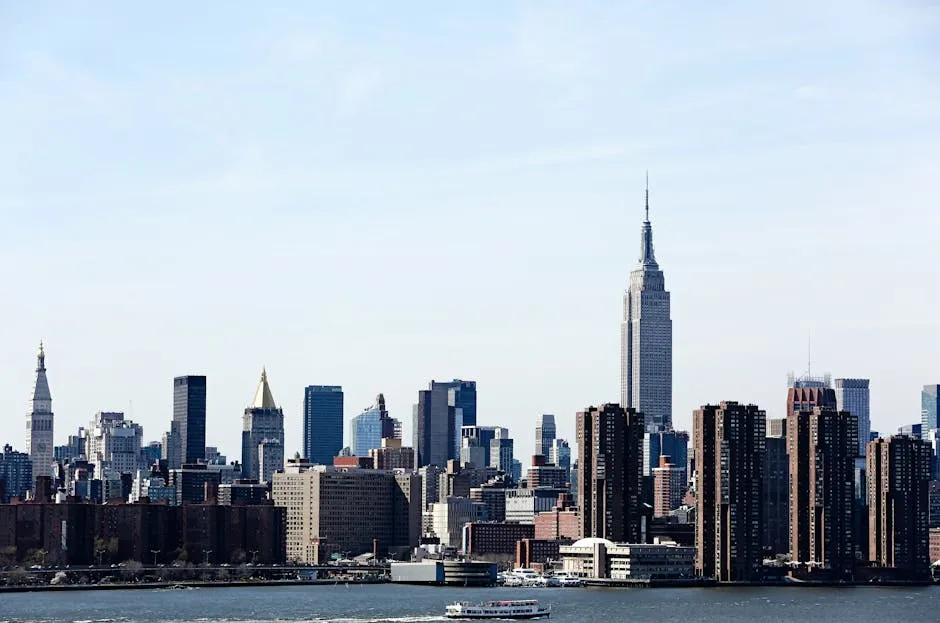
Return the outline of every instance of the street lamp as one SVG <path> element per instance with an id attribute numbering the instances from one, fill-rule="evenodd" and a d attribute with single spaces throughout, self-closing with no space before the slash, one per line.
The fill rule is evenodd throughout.
<path id="1" fill-rule="evenodd" d="M 260 552 L 257 550 L 250 550 L 249 553 L 253 555 L 252 556 L 251 560 L 252 564 L 255 564 L 257 555 Z"/>
<path id="2" fill-rule="evenodd" d="M 213 550 L 209 549 L 204 551 L 205 557 L 205 563 L 208 567 L 209 563 L 209 557 Z"/>
<path id="3" fill-rule="evenodd" d="M 157 556 L 161 550 L 157 549 L 151 549 L 150 552 L 153 556 L 153 566 L 156 567 L 157 565 Z"/>

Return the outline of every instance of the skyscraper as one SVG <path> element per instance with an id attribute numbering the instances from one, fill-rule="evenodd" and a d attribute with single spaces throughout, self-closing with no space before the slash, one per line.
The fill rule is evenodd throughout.
<path id="1" fill-rule="evenodd" d="M 818 563 L 841 578 L 851 577 L 855 560 L 855 455 L 857 451 L 857 422 L 854 415 L 828 407 L 817 406 L 810 411 L 802 410 L 789 414 L 786 429 L 790 479 L 790 553 L 794 561 Z"/>
<path id="2" fill-rule="evenodd" d="M 703 577 L 723 581 L 758 581 L 762 573 L 763 471 L 766 413 L 754 405 L 744 405 L 733 402 L 723 402 L 718 405 L 706 405 L 693 412 L 693 435 L 695 447 L 695 464 L 697 472 L 696 525 L 697 569 Z"/>
<path id="3" fill-rule="evenodd" d="M 192 464 L 205 460 L 206 419 L 206 377 L 189 375 L 174 378 L 174 405 L 173 420 L 178 430 L 180 442 L 181 460 L 182 464 Z"/>
<path id="4" fill-rule="evenodd" d="M 616 404 L 606 404 L 600 407 L 589 407 L 576 415 L 576 431 L 579 454 L 578 490 L 583 537 L 600 537 L 616 542 L 641 543 L 643 538 L 641 521 L 642 469 L 642 442 L 645 429 L 644 415 L 631 408 L 626 409 Z"/>
<path id="5" fill-rule="evenodd" d="M 15 451 L 8 443 L 0 454 L 0 504 L 8 504 L 13 498 L 25 499 L 27 491 L 33 490 L 32 463 L 29 454 Z"/>
<path id="6" fill-rule="evenodd" d="M 352 418 L 350 425 L 350 446 L 353 456 L 369 456 L 369 450 L 382 448 L 382 438 L 401 439 L 401 426 L 399 422 L 389 416 L 386 406 L 384 395 L 380 393 L 376 398 L 375 404 L 356 416 Z"/>
<path id="7" fill-rule="evenodd" d="M 535 454 L 539 454 L 548 457 L 550 453 L 553 440 L 556 438 L 556 427 L 554 414 L 543 414 L 539 419 L 535 431 Z"/>
<path id="8" fill-rule="evenodd" d="M 550 463 L 564 469 L 566 482 L 570 482 L 571 452 L 567 440 L 556 438 L 552 442 L 549 454 L 547 458 Z"/>
<path id="9" fill-rule="evenodd" d="M 940 385 L 935 384 L 931 385 L 924 385 L 921 395 L 922 408 L 921 413 L 921 435 L 926 440 L 932 429 L 940 428 Z"/>
<path id="10" fill-rule="evenodd" d="M 95 477 L 101 479 L 106 479 L 106 472 L 116 475 L 125 474 L 134 474 L 141 465 L 141 451 L 143 439 L 143 428 L 138 424 L 124 418 L 124 414 L 120 412 L 97 412 L 86 431 L 86 457 L 89 463 L 95 466 Z"/>
<path id="11" fill-rule="evenodd" d="M 621 404 L 643 414 L 649 431 L 670 430 L 672 425 L 672 323 L 670 315 L 670 294 L 665 289 L 664 276 L 655 259 L 649 211 L 649 192 L 647 183 L 646 198 L 646 216 L 642 226 L 639 265 L 630 274 L 630 285 L 623 298 L 623 319 L 621 327 Z"/>
<path id="12" fill-rule="evenodd" d="M 834 385 L 836 408 L 840 411 L 847 411 L 858 418 L 858 430 L 859 448 L 857 456 L 864 458 L 871 428 L 870 417 L 870 402 L 869 379 L 853 379 L 835 378 Z"/>
<path id="13" fill-rule="evenodd" d="M 32 463 L 32 478 L 50 475 L 54 451 L 52 399 L 46 374 L 44 346 L 40 343 L 37 359 L 37 366 L 32 395 L 30 412 L 27 416 L 26 429 L 26 449 Z M 34 489 L 31 483 L 30 490 Z"/>
<path id="14" fill-rule="evenodd" d="M 283 456 L 284 436 L 284 411 L 276 406 L 268 381 L 265 368 L 263 369 L 260 380 L 251 404 L 244 410 L 242 440 L 242 477 L 267 482 L 265 471 L 270 472 L 272 468 L 279 469 L 284 465 L 277 465 L 277 456 L 278 450 Z M 267 470 L 262 470 L 260 460 L 262 443 L 267 451 Z"/>
<path id="15" fill-rule="evenodd" d="M 451 382 L 430 381 L 429 389 L 419 391 L 418 403 L 413 407 L 413 443 L 418 468 L 428 465 L 446 466 L 447 459 L 460 459 L 461 433 L 463 426 L 476 426 L 476 382 L 457 379 Z"/>
<path id="16" fill-rule="evenodd" d="M 902 569 L 918 575 L 926 574 L 929 567 L 929 516 L 930 448 L 926 441 L 905 436 L 895 436 L 889 439 L 879 439 L 869 443 L 867 456 L 869 525 L 869 559 L 878 566 Z"/>
<path id="17" fill-rule="evenodd" d="M 509 432 L 507 428 L 497 427 L 493 439 L 490 440 L 490 459 L 489 466 L 497 469 L 515 482 L 521 481 L 521 463 L 514 460 L 514 440 L 509 437 Z"/>
<path id="18" fill-rule="evenodd" d="M 326 386 L 314 385 L 305 387 L 303 426 L 303 452 L 311 464 L 332 465 L 334 457 L 338 455 L 343 446 L 343 407 L 344 394 L 341 386 Z"/>

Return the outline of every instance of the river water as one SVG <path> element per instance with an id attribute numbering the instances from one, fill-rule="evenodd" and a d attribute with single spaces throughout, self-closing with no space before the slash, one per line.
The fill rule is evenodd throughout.
<path id="1" fill-rule="evenodd" d="M 906 588 L 853 587 L 849 588 L 725 588 L 641 589 L 565 588 L 522 589 L 518 588 L 442 588 L 384 584 L 377 585 L 211 588 L 180 590 L 123 590 L 0 594 L 0 622 L 31 623 L 120 623 L 124 622 L 163 623 L 411 623 L 441 621 L 445 604 L 456 600 L 515 599 L 534 598 L 552 605 L 552 622 L 594 621 L 599 622 L 761 622 L 797 621 L 801 623 L 940 622 L 940 587 Z"/>

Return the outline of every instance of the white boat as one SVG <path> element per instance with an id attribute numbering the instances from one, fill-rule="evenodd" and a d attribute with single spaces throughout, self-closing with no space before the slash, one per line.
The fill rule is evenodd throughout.
<path id="1" fill-rule="evenodd" d="M 554 575 L 554 579 L 558 582 L 557 586 L 568 587 L 577 587 L 584 586 L 584 580 L 575 575 L 562 572 Z"/>
<path id="2" fill-rule="evenodd" d="M 446 607 L 445 617 L 449 618 L 472 619 L 529 619 L 550 616 L 550 606 L 541 606 L 537 600 L 504 600 L 502 601 L 486 601 L 478 603 L 462 602 L 456 602 Z"/>

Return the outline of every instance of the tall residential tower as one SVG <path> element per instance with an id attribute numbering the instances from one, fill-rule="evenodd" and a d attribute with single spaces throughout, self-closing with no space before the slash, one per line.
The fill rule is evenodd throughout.
<path id="1" fill-rule="evenodd" d="M 37 366 L 30 406 L 30 412 L 27 416 L 26 431 L 26 449 L 32 463 L 32 478 L 43 475 L 49 475 L 54 454 L 52 399 L 46 374 L 44 346 L 40 343 L 37 359 Z"/>
<path id="2" fill-rule="evenodd" d="M 623 298 L 623 319 L 621 327 L 621 404 L 644 414 L 647 431 L 671 430 L 672 422 L 672 324 L 670 314 L 670 294 L 665 289 L 664 276 L 655 259 L 649 211 L 649 191 L 647 183 L 646 196 L 646 213 L 641 232 L 641 251 L 638 265 L 630 274 L 630 285 Z"/>

